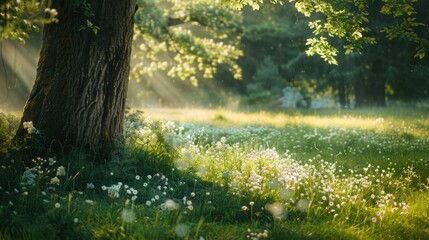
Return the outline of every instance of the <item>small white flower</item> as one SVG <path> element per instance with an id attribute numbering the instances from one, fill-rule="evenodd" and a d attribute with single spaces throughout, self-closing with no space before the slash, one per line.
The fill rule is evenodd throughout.
<path id="1" fill-rule="evenodd" d="M 57 185 L 60 183 L 60 179 L 59 181 L 58 177 L 55 177 L 50 180 L 50 184 Z"/>
<path id="2" fill-rule="evenodd" d="M 61 167 L 58 167 L 57 171 L 56 176 L 65 176 L 66 175 L 65 168 L 63 166 L 59 166 Z"/>
<path id="3" fill-rule="evenodd" d="M 37 135 L 38 131 L 33 125 L 32 121 L 28 121 L 30 122 L 23 122 L 23 127 L 26 131 L 27 129 L 28 134 L 32 135 L 30 134 L 36 133 Z"/>
<path id="4" fill-rule="evenodd" d="M 137 175 L 135 176 L 136 180 L 140 180 L 140 177 L 141 176 Z"/>
<path id="5" fill-rule="evenodd" d="M 74 223 L 78 223 L 79 221 L 79 219 L 78 218 L 74 218 L 73 221 Z"/>
<path id="6" fill-rule="evenodd" d="M 55 205 L 55 208 L 60 208 L 61 206 L 61 204 L 59 203 L 55 203 L 54 207 Z"/>
<path id="7" fill-rule="evenodd" d="M 54 158 L 50 158 L 48 159 L 49 163 L 50 166 L 56 163 L 55 159 Z"/>

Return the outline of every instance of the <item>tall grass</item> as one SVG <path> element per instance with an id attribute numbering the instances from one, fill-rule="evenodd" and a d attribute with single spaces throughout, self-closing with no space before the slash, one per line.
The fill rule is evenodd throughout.
<path id="1" fill-rule="evenodd" d="M 19 159 L 1 159 L 0 180 L 0 238 L 7 239 L 270 239 L 429 239 L 428 177 L 429 147 L 427 113 L 419 110 L 376 110 L 369 112 L 340 112 L 248 113 L 236 113 L 228 111 L 184 110 L 167 110 L 161 114 L 149 109 L 142 115 L 138 113 L 130 114 L 125 124 L 126 147 L 110 163 L 99 165 L 89 162 L 79 151 L 57 160 L 54 156 L 40 156 L 24 167 Z M 175 121 L 158 121 L 164 117 Z M 408 111 L 403 116 L 399 111 Z M 149 120 L 148 115 L 158 120 Z M 199 116 L 194 120 L 192 114 Z"/>

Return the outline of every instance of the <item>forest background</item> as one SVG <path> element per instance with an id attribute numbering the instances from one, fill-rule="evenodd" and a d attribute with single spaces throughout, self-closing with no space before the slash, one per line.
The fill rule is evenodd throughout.
<path id="1" fill-rule="evenodd" d="M 406 39 L 400 38 L 390 40 L 386 35 L 374 33 L 378 44 L 367 46 L 360 52 L 348 54 L 341 53 L 337 56 L 338 64 L 328 64 L 318 56 L 307 57 L 308 40 L 313 34 L 308 25 L 313 19 L 304 16 L 289 2 L 282 5 L 265 3 L 257 12 L 248 6 L 241 12 L 234 13 L 229 9 L 195 9 L 192 13 L 195 20 L 186 23 L 169 18 L 169 27 L 176 24 L 171 31 L 187 31 L 191 33 L 188 37 L 169 39 L 163 29 L 166 19 L 162 13 L 168 6 L 168 2 L 150 1 L 141 1 L 148 6 L 143 12 L 137 35 L 141 34 L 141 39 L 134 42 L 133 50 L 132 71 L 128 96 L 128 106 L 142 108 L 153 107 L 202 107 L 236 109 L 256 109 L 281 110 L 285 108 L 346 108 L 397 105 L 427 105 L 429 85 L 429 66 L 427 58 L 420 59 L 415 57 L 415 44 Z M 0 99 L 3 108 L 22 109 L 34 82 L 41 45 L 41 33 L 34 33 L 24 46 L 16 41 L 3 40 L 2 45 L 2 55 Z M 198 54 L 192 53 L 191 48 L 200 48 L 211 49 L 212 59 L 200 66 L 193 62 Z M 393 19 L 379 14 L 372 14 L 370 21 L 374 29 L 380 29 L 392 23 Z M 427 6 L 421 6 L 418 15 L 427 22 Z M 210 43 L 202 43 L 197 40 L 212 36 L 215 41 Z M 344 45 L 343 40 L 335 40 L 334 45 L 339 48 Z M 370 12 L 377 12 L 380 6 L 374 3 Z M 181 60 L 177 57 L 181 51 L 188 51 Z M 419 35 L 427 34 L 425 28 L 421 28 Z M 211 20 L 210 33 L 206 26 Z M 175 42 L 176 46 L 168 45 L 168 41 Z M 224 59 L 218 53 L 224 51 Z"/>

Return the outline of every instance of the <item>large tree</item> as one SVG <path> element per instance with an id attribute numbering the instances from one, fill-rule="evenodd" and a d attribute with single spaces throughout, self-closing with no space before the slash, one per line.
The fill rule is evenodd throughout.
<path id="1" fill-rule="evenodd" d="M 37 129 L 41 130 L 48 145 L 59 143 L 63 146 L 77 146 L 82 147 L 101 157 L 108 156 L 115 148 L 116 142 L 122 133 L 127 88 L 130 66 L 131 45 L 133 36 L 134 16 L 136 9 L 136 0 L 121 1 L 113 0 L 94 0 L 89 3 L 84 1 L 64 0 L 66 1 L 53 1 L 50 7 L 58 12 L 59 22 L 45 26 L 43 34 L 43 43 L 37 72 L 36 81 L 24 109 L 20 127 L 17 132 L 16 138 L 21 139 L 27 134 L 27 130 L 23 128 L 23 123 L 31 121 Z"/>

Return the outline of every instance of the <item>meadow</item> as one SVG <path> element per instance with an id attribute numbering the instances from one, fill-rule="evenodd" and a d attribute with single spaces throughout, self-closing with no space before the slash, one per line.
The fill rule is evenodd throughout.
<path id="1" fill-rule="evenodd" d="M 357 110 L 310 110 L 279 112 L 239 112 L 223 110 L 187 109 L 147 109 L 129 112 L 125 123 L 124 144 L 111 161 L 103 164 L 94 163 L 78 150 L 63 156 L 31 156 L 33 146 L 28 146 L 24 154 L 19 154 L 22 149 L 10 149 L 0 160 L 0 239 L 261 239 L 429 239 L 429 110 L 422 108 L 378 108 Z M 12 114 L 0 112 L 0 152 L 5 152 L 18 124 L 18 118 Z"/>

